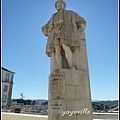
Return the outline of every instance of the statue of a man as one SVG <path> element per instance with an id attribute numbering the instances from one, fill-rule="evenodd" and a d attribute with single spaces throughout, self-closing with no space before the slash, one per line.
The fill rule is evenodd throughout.
<path id="1" fill-rule="evenodd" d="M 61 50 L 64 50 L 65 56 L 65 57 L 67 60 L 69 67 L 69 68 L 73 67 L 72 61 L 73 53 L 77 47 L 80 47 L 80 32 L 83 31 L 84 31 L 86 25 L 86 21 L 80 16 L 76 13 L 72 11 L 65 10 L 66 4 L 63 0 L 58 0 L 55 4 L 56 10 L 57 8 L 57 13 L 53 14 L 51 18 L 48 22 L 47 24 L 42 27 L 42 31 L 46 37 L 47 36 L 48 36 L 48 40 L 46 49 L 46 53 L 50 58 L 53 51 L 54 55 L 55 53 L 55 58 L 60 69 L 61 67 L 62 69 L 62 61 Z"/>

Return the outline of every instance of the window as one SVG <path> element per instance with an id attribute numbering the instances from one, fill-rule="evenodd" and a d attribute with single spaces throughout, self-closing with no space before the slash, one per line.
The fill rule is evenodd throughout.
<path id="1" fill-rule="evenodd" d="M 7 95 L 3 95 L 2 101 L 5 102 L 6 102 L 7 98 Z"/>
<path id="2" fill-rule="evenodd" d="M 11 76 L 11 82 L 13 82 L 13 73 Z"/>
<path id="3" fill-rule="evenodd" d="M 11 74 L 7 73 L 6 74 L 5 81 L 8 82 L 9 82 L 9 75 Z"/>
<path id="4" fill-rule="evenodd" d="M 6 84 L 4 87 L 4 92 L 7 92 L 8 90 L 8 86 Z"/>
<path id="5" fill-rule="evenodd" d="M 3 70 L 2 72 L 2 82 L 3 80 Z"/>

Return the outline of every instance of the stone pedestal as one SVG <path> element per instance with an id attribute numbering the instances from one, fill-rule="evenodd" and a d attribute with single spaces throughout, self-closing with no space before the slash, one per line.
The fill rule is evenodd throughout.
<path id="1" fill-rule="evenodd" d="M 92 111 L 91 98 L 90 89 L 89 76 L 87 71 L 72 69 L 60 69 L 62 70 L 57 70 L 49 76 L 49 92 L 48 113 L 49 111 L 48 116 L 49 114 L 48 120 L 92 120 Z"/>

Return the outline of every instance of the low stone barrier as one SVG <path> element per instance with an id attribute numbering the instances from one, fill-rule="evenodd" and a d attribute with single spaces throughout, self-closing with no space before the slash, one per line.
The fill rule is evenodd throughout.
<path id="1" fill-rule="evenodd" d="M 93 113 L 93 118 L 96 119 L 102 119 L 113 120 L 117 120 L 118 119 L 118 115 L 120 114 L 116 113 Z"/>

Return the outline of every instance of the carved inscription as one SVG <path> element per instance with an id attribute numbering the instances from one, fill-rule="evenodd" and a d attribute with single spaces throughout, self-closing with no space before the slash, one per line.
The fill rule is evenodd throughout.
<path id="1" fill-rule="evenodd" d="M 54 110 L 62 110 L 62 104 L 60 103 L 56 104 L 51 104 L 51 109 Z"/>

